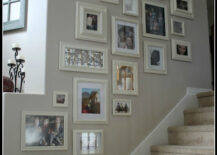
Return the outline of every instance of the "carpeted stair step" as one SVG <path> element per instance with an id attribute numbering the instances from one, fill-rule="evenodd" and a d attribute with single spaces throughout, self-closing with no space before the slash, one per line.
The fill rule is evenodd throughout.
<path id="1" fill-rule="evenodd" d="M 212 91 L 208 91 L 210 92 L 206 92 L 198 93 L 197 95 L 199 106 L 200 107 L 205 107 L 214 106 L 214 92 Z"/>
<path id="2" fill-rule="evenodd" d="M 170 145 L 176 145 L 195 146 L 213 146 L 214 144 L 214 125 L 196 125 L 194 126 L 179 126 L 169 127 L 168 130 L 168 140 Z"/>

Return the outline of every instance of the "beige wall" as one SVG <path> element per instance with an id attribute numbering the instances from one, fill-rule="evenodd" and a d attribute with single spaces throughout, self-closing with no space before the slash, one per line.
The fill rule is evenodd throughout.
<path id="1" fill-rule="evenodd" d="M 41 151 L 39 155 L 72 155 L 72 129 L 104 129 L 104 147 L 105 155 L 129 155 L 133 150 L 152 130 L 175 105 L 184 95 L 187 86 L 202 88 L 211 88 L 210 58 L 209 54 L 208 31 L 207 13 L 205 0 L 199 0 L 195 1 L 195 20 L 181 19 L 185 21 L 187 33 L 186 38 L 171 36 L 171 38 L 176 38 L 191 41 L 192 45 L 193 59 L 192 63 L 171 60 L 171 51 L 170 40 L 168 41 L 147 38 L 140 35 L 140 50 L 142 54 L 141 58 L 134 58 L 111 55 L 111 16 L 125 17 L 131 19 L 137 19 L 140 23 L 140 34 L 142 34 L 141 15 L 141 4 L 139 10 L 140 17 L 133 17 L 122 15 L 122 0 L 119 5 L 115 5 L 101 2 L 98 0 L 78 0 L 102 5 L 108 7 L 108 41 L 106 44 L 79 40 L 75 40 L 75 0 L 48 0 L 47 42 L 46 61 L 46 92 L 45 96 L 33 96 L 23 95 L 22 97 L 18 95 L 5 95 L 5 119 L 5 134 L 6 144 L 12 144 L 5 146 L 6 155 L 10 155 L 14 154 L 19 155 L 38 155 L 38 152 L 28 152 L 22 153 L 20 150 L 20 129 L 21 113 L 23 110 L 44 111 L 65 111 L 69 113 L 69 141 L 68 151 L 47 151 Z M 72 97 L 73 77 L 85 77 L 92 78 L 107 79 L 109 83 L 109 125 L 78 125 L 72 124 Z M 107 47 L 109 52 L 109 73 L 106 75 L 58 71 L 58 50 L 60 41 L 78 43 L 82 43 L 86 45 L 93 45 Z M 139 96 L 135 96 L 113 95 L 111 90 L 112 76 L 111 63 L 113 59 L 139 62 Z M 143 62 L 143 41 L 150 41 L 163 43 L 167 44 L 168 75 L 160 75 L 144 73 Z M 125 98 L 133 100 L 132 111 L 132 116 L 128 117 L 118 117 L 112 115 L 112 105 L 111 100 L 116 97 Z M 52 107 L 52 92 L 55 90 L 63 90 L 69 92 L 69 107 L 65 109 Z M 169 10 L 169 0 L 160 1 L 152 0 L 155 2 L 166 4 Z M 11 137 L 9 133 L 17 133 L 16 137 Z M 13 113 L 14 119 L 11 119 L 9 113 Z M 14 109 L 13 104 L 17 106 Z"/>

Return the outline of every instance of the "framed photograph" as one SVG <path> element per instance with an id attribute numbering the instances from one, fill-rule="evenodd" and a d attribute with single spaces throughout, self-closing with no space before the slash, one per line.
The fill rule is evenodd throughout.
<path id="1" fill-rule="evenodd" d="M 131 101 L 132 100 L 122 99 L 113 99 L 113 115 L 126 116 L 130 116 L 132 114 Z"/>
<path id="2" fill-rule="evenodd" d="M 105 2 L 115 4 L 119 4 L 119 0 L 102 0 L 100 1 Z"/>
<path id="3" fill-rule="evenodd" d="M 160 74 L 167 74 L 167 61 L 166 46 L 165 44 L 161 44 L 153 42 L 149 42 L 145 41 L 144 44 L 144 72 Z"/>
<path id="4" fill-rule="evenodd" d="M 123 13 L 127 15 L 138 16 L 138 0 L 123 0 Z"/>
<path id="5" fill-rule="evenodd" d="M 104 151 L 104 146 L 103 130 L 73 130 L 73 154 L 76 155 L 102 155 Z"/>
<path id="6" fill-rule="evenodd" d="M 107 9 L 106 7 L 90 3 L 81 2 L 77 1 L 79 2 L 76 2 L 76 23 L 75 38 L 78 39 L 93 41 L 99 42 L 103 42 L 103 43 L 107 42 Z"/>
<path id="7" fill-rule="evenodd" d="M 184 21 L 182 21 L 175 19 L 171 18 L 171 34 L 172 34 L 180 36 L 185 36 L 185 28 Z"/>
<path id="8" fill-rule="evenodd" d="M 59 57 L 59 68 L 60 70 L 69 71 L 85 72 L 94 73 L 101 73 L 105 74 L 108 73 L 108 52 L 107 48 L 96 46 L 87 46 L 82 44 L 78 44 L 70 43 L 60 42 Z"/>
<path id="9" fill-rule="evenodd" d="M 73 89 L 73 115 L 73 119 L 74 123 L 83 124 L 107 124 L 108 120 L 107 119 L 107 104 L 108 100 L 107 98 L 108 92 L 107 87 L 107 80 L 95 79 L 78 78 L 74 78 Z"/>
<path id="10" fill-rule="evenodd" d="M 192 19 L 194 18 L 193 7 L 193 0 L 170 0 L 171 14 L 174 15 L 187 18 Z"/>
<path id="11" fill-rule="evenodd" d="M 112 54 L 120 55 L 124 56 L 139 57 L 140 53 L 139 52 L 139 26 L 138 21 L 132 20 L 116 17 L 112 17 Z"/>
<path id="12" fill-rule="evenodd" d="M 172 39 L 172 59 L 177 60 L 183 61 L 187 61 L 191 62 L 192 60 L 191 44 L 191 42 L 184 41 Z"/>
<path id="13" fill-rule="evenodd" d="M 169 39 L 168 26 L 168 19 L 167 6 L 165 5 L 160 4 L 146 1 L 147 0 L 143 0 L 142 10 L 143 34 L 144 36 L 154 38 L 167 40 Z"/>
<path id="14" fill-rule="evenodd" d="M 113 94 L 131 95 L 138 95 L 138 64 L 135 62 L 122 61 L 118 60 L 113 60 Z"/>
<path id="15" fill-rule="evenodd" d="M 21 149 L 22 151 L 43 150 L 66 150 L 68 145 L 68 114 L 64 112 L 47 112 L 23 111 L 22 114 L 22 120 L 21 141 Z"/>
<path id="16" fill-rule="evenodd" d="M 54 91 L 53 94 L 53 106 L 56 107 L 68 107 L 68 92 L 56 91 Z"/>

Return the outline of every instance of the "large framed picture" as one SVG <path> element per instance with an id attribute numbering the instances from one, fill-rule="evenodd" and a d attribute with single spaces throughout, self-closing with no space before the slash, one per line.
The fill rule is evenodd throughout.
<path id="1" fill-rule="evenodd" d="M 76 2 L 76 23 L 75 38 L 78 39 L 93 41 L 100 42 L 107 42 L 107 8 L 103 6 L 90 3 L 81 2 L 77 1 L 79 2 Z"/>
<path id="2" fill-rule="evenodd" d="M 187 18 L 192 19 L 194 18 L 193 7 L 193 0 L 170 0 L 171 14 L 174 15 Z"/>
<path id="3" fill-rule="evenodd" d="M 153 42 L 149 42 L 145 41 L 144 44 L 144 72 L 160 74 L 167 74 L 167 61 L 166 46 L 165 44 L 161 44 Z"/>
<path id="4" fill-rule="evenodd" d="M 138 16 L 138 0 L 123 0 L 123 13 L 127 15 Z"/>
<path id="5" fill-rule="evenodd" d="M 21 141 L 21 149 L 22 151 L 39 150 L 66 150 L 68 146 L 68 114 L 64 112 L 43 112 L 27 111 L 23 111 L 22 114 L 22 120 Z"/>
<path id="6" fill-rule="evenodd" d="M 102 0 L 100 1 L 105 2 L 115 4 L 119 4 L 119 0 Z"/>
<path id="7" fill-rule="evenodd" d="M 168 18 L 167 7 L 166 5 L 150 2 L 143 0 L 142 10 L 142 14 L 143 30 L 143 34 L 144 36 L 154 38 L 167 40 L 169 39 L 168 26 Z"/>
<path id="8" fill-rule="evenodd" d="M 97 46 L 87 46 L 80 44 L 76 44 L 70 43 L 60 42 L 59 57 L 59 68 L 60 70 L 69 71 L 85 72 L 94 73 L 108 73 L 108 53 L 107 48 L 105 48 Z"/>
<path id="9" fill-rule="evenodd" d="M 107 124 L 108 120 L 107 115 L 107 104 L 108 100 L 107 98 L 108 92 L 107 87 L 107 80 L 79 78 L 74 78 L 73 87 L 73 119 L 74 123 L 83 124 Z"/>
<path id="10" fill-rule="evenodd" d="M 171 34 L 181 36 L 185 36 L 185 26 L 184 21 L 179 20 L 172 18 L 171 19 Z"/>
<path id="11" fill-rule="evenodd" d="M 112 53 L 118 55 L 135 57 L 139 57 L 140 53 L 139 52 L 139 26 L 138 21 L 126 19 L 124 18 L 114 17 L 113 15 L 112 20 Z"/>
<path id="12" fill-rule="evenodd" d="M 73 154 L 76 155 L 102 155 L 104 151 L 104 145 L 103 130 L 99 129 L 97 130 L 73 130 Z"/>
<path id="13" fill-rule="evenodd" d="M 131 104 L 132 102 L 131 100 L 123 99 L 113 99 L 113 115 L 122 116 L 130 116 L 132 113 L 132 108 Z"/>
<path id="14" fill-rule="evenodd" d="M 58 91 L 54 91 L 53 94 L 53 106 L 56 107 L 68 107 L 68 92 Z"/>
<path id="15" fill-rule="evenodd" d="M 113 94 L 131 95 L 138 95 L 138 64 L 135 62 L 122 61 L 118 60 L 113 60 Z"/>
<path id="16" fill-rule="evenodd" d="M 183 61 L 187 61 L 191 62 L 192 60 L 191 44 L 191 42 L 185 41 L 180 40 L 172 39 L 172 59 L 177 60 Z"/>

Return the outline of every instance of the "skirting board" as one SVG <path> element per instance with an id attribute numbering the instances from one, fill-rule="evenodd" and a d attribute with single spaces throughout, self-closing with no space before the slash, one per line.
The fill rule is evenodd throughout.
<path id="1" fill-rule="evenodd" d="M 197 93 L 210 91 L 211 89 L 194 88 L 188 87 L 186 89 L 186 93 L 184 96 L 174 107 L 164 118 L 153 130 L 134 150 L 130 155 L 151 155 L 150 149 L 152 145 L 164 144 L 168 144 L 168 135 L 167 130 L 169 126 L 182 125 L 184 124 L 184 120 L 183 111 L 186 109 L 197 107 L 198 107 L 198 102 L 196 96 Z"/>

